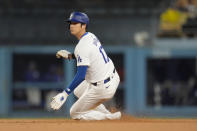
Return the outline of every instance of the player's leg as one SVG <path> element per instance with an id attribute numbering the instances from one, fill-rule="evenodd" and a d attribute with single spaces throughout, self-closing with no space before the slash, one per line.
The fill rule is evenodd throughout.
<path id="1" fill-rule="evenodd" d="M 99 93 L 101 89 L 98 88 L 94 86 L 89 86 L 91 87 L 87 87 L 87 89 L 81 97 L 75 102 L 71 108 L 70 113 L 70 114 L 73 119 L 77 119 L 92 120 L 99 120 L 106 119 L 106 113 L 103 113 L 99 111 L 95 111 L 94 108 L 99 105 L 102 101 L 103 100 L 99 98 Z"/>
<path id="2" fill-rule="evenodd" d="M 82 115 L 81 116 L 81 120 L 105 120 L 107 119 L 111 120 L 120 119 L 121 117 L 121 113 L 119 112 L 107 114 L 97 111 L 93 110 L 91 110 L 86 113 Z"/>
<path id="3" fill-rule="evenodd" d="M 103 113 L 110 114 L 112 113 L 108 110 L 107 109 L 104 105 L 105 104 L 101 104 L 99 105 L 93 110 L 98 111 L 99 111 Z"/>
<path id="4" fill-rule="evenodd" d="M 107 84 L 105 84 L 105 87 L 107 87 L 107 90 L 104 90 L 108 92 L 109 93 L 103 93 L 103 96 L 101 96 L 107 99 L 111 99 L 114 95 L 116 91 L 120 81 L 119 74 L 118 76 L 117 71 L 112 77 L 111 81 Z M 119 119 L 121 117 L 121 113 L 119 112 L 112 113 L 107 110 L 103 104 L 101 104 L 94 110 L 100 111 L 107 114 L 107 118 L 110 119 Z"/>
<path id="5" fill-rule="evenodd" d="M 79 85 L 78 86 L 74 91 L 75 96 L 78 98 L 80 98 L 87 88 L 88 87 L 90 86 L 90 83 L 89 83 L 85 80 Z M 109 112 L 103 104 L 101 104 L 99 105 L 94 109 L 97 111 L 98 111 L 109 114 L 110 113 L 112 112 Z"/>
<path id="6" fill-rule="evenodd" d="M 70 113 L 71 113 L 71 117 L 74 119 L 87 120 L 99 120 L 112 119 L 110 120 L 116 119 L 120 119 L 121 115 L 121 113 L 120 112 L 112 113 L 106 113 L 106 112 L 104 113 L 98 110 L 92 109 L 92 110 L 90 109 L 95 107 L 93 106 L 97 106 L 96 105 L 98 101 L 98 100 L 93 101 L 92 99 L 91 102 L 87 99 L 86 98 L 88 97 L 85 97 L 86 95 L 82 96 L 72 107 Z M 86 99 L 88 101 L 83 101 Z"/>
<path id="7" fill-rule="evenodd" d="M 117 72 L 114 72 L 116 73 L 111 76 L 111 81 L 108 83 L 104 85 L 105 89 L 105 93 L 102 93 L 101 97 L 107 99 L 111 99 L 114 95 L 116 91 L 119 84 L 120 80 L 119 76 Z M 105 111 L 102 113 L 106 113 L 106 118 L 109 119 L 120 119 L 121 115 L 121 113 L 119 112 L 112 113 L 107 110 L 103 104 L 101 104 L 94 110 L 97 111 L 102 111 L 100 112 Z"/>
<path id="8" fill-rule="evenodd" d="M 77 119 L 92 120 L 97 120 L 110 119 L 114 119 L 114 115 L 116 119 L 117 118 L 120 118 L 121 115 L 120 112 L 119 112 L 115 114 L 108 114 L 95 110 L 94 108 L 98 105 L 104 100 L 112 98 L 116 90 L 119 83 L 119 77 L 118 75 L 114 75 L 112 78 L 111 82 L 108 83 L 110 84 L 105 85 L 101 85 L 97 87 L 91 85 L 86 91 L 76 102 L 72 107 L 70 112 L 73 119 Z"/>
<path id="9" fill-rule="evenodd" d="M 105 84 L 104 83 L 105 91 L 106 92 L 102 93 L 102 96 L 100 97 L 107 99 L 111 99 L 114 95 L 117 89 L 120 82 L 120 80 L 119 76 L 117 72 L 116 72 L 111 76 L 109 77 L 111 78 L 110 81 Z"/>
<path id="10" fill-rule="evenodd" d="M 80 98 L 87 88 L 87 87 L 91 86 L 90 85 L 85 79 L 82 83 L 77 86 L 77 88 L 75 88 L 74 93 L 74 95 L 78 98 Z"/>

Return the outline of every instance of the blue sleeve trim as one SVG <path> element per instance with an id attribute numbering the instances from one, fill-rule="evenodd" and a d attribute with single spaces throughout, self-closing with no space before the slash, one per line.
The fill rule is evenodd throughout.
<path id="1" fill-rule="evenodd" d="M 77 68 L 77 72 L 72 82 L 71 83 L 65 90 L 66 91 L 68 95 L 80 84 L 84 79 L 85 81 L 85 77 L 87 70 L 88 66 L 78 66 Z"/>

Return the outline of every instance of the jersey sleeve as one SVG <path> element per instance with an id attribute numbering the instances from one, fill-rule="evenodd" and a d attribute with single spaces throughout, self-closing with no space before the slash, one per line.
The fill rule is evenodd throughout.
<path id="1" fill-rule="evenodd" d="M 72 82 L 71 83 L 65 90 L 66 91 L 68 95 L 85 79 L 86 72 L 88 67 L 86 66 L 78 66 L 77 68 L 77 72 Z"/>

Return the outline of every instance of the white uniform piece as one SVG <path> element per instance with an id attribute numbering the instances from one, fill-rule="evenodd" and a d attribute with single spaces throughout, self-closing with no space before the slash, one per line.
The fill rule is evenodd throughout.
<path id="1" fill-rule="evenodd" d="M 71 108 L 70 112 L 72 119 L 93 120 L 115 119 L 119 119 L 121 115 L 120 112 L 115 113 L 111 113 L 107 110 L 103 104 L 101 104 L 102 102 L 113 97 L 116 91 L 119 84 L 120 80 L 119 76 L 116 71 L 114 71 L 115 68 L 113 63 L 109 57 L 107 55 L 101 45 L 101 44 L 94 34 L 93 34 L 89 32 L 82 37 L 76 47 L 74 52 L 77 62 L 77 66 L 88 66 L 86 75 L 85 79 L 86 81 L 81 83 L 75 90 L 74 93 L 79 99 L 75 102 Z M 111 78 L 108 82 L 104 82 L 107 78 Z M 96 86 L 90 83 L 95 83 L 96 81 L 97 85 Z"/>

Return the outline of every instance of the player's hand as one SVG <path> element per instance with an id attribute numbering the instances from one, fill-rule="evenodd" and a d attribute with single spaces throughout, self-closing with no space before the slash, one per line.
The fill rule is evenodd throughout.
<path id="1" fill-rule="evenodd" d="M 51 107 L 53 110 L 57 110 L 60 109 L 60 108 L 65 102 L 68 96 L 68 95 L 64 90 L 63 92 L 58 94 L 54 97 L 53 98 L 51 103 Z"/>
<path id="2" fill-rule="evenodd" d="M 68 59 L 69 58 L 69 54 L 71 54 L 69 51 L 65 50 L 60 50 L 56 53 L 56 57 L 59 58 L 64 57 L 62 58 Z"/>

